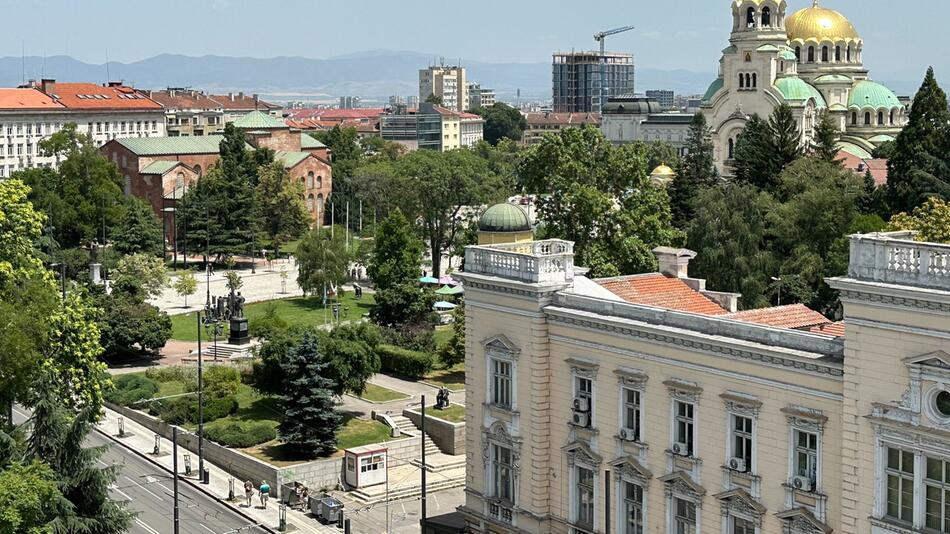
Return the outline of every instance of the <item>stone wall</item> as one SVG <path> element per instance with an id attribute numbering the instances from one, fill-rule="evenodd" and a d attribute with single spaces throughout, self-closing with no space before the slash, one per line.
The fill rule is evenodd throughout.
<path id="1" fill-rule="evenodd" d="M 426 419 L 426 433 L 444 454 L 459 455 L 465 453 L 465 422 L 455 423 L 438 418 L 437 415 L 429 415 L 438 411 L 427 412 Z M 403 415 L 411 420 L 417 427 L 421 427 L 421 412 L 404 408 Z"/>

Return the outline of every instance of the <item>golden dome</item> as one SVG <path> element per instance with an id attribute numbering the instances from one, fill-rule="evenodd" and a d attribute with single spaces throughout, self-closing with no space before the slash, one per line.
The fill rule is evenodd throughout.
<path id="1" fill-rule="evenodd" d="M 671 168 L 665 164 L 661 164 L 654 169 L 651 173 L 651 177 L 667 177 L 671 178 L 675 176 L 675 173 L 672 168 Z"/>
<path id="2" fill-rule="evenodd" d="M 799 10 L 786 19 L 786 29 L 789 40 L 814 41 L 821 42 L 825 41 L 860 40 L 860 37 L 851 22 L 843 15 L 835 10 L 819 7 L 817 0 L 815 0 L 812 7 Z"/>

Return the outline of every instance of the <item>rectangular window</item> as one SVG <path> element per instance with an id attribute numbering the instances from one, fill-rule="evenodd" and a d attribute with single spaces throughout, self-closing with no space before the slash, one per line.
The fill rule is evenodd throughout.
<path id="1" fill-rule="evenodd" d="M 939 532 L 950 532 L 950 462 L 940 459 L 926 458 L 925 489 L 925 527 Z"/>
<path id="2" fill-rule="evenodd" d="M 745 460 L 745 467 L 744 472 L 751 471 L 753 430 L 753 423 L 752 418 L 733 414 L 731 431 L 732 435 L 732 457 Z"/>
<path id="3" fill-rule="evenodd" d="M 886 515 L 891 518 L 909 523 L 913 523 L 914 477 L 914 453 L 888 447 L 886 472 L 887 484 L 887 497 Z"/>
<path id="4" fill-rule="evenodd" d="M 383 455 L 374 455 L 370 457 L 365 457 L 360 459 L 361 471 L 362 473 L 368 472 L 375 471 L 383 469 L 384 457 Z"/>
<path id="5" fill-rule="evenodd" d="M 811 481 L 812 487 L 817 487 L 817 481 L 818 435 L 814 433 L 798 430 L 794 430 L 795 440 L 794 475 L 808 478 Z"/>
<path id="6" fill-rule="evenodd" d="M 628 433 L 628 438 L 636 441 L 640 441 L 640 398 L 641 394 L 639 390 L 627 388 L 623 388 L 623 417 L 622 426 Z"/>
<path id="7" fill-rule="evenodd" d="M 675 534 L 695 534 L 696 530 L 696 507 L 694 503 L 678 498 L 674 498 L 674 522 Z"/>
<path id="8" fill-rule="evenodd" d="M 737 517 L 733 517 L 731 520 L 732 524 L 731 534 L 755 534 L 755 525 L 751 521 Z"/>
<path id="9" fill-rule="evenodd" d="M 684 444 L 686 448 L 685 455 L 692 456 L 694 449 L 694 405 L 690 403 L 681 401 L 675 401 L 675 430 L 674 435 L 675 443 Z"/>
<path id="10" fill-rule="evenodd" d="M 512 455 L 510 449 L 497 445 L 492 445 L 492 460 L 493 490 L 493 495 L 498 498 L 513 503 L 514 489 L 512 467 Z"/>
<path id="11" fill-rule="evenodd" d="M 643 492 L 642 487 L 636 484 L 628 482 L 623 482 L 623 507 L 624 513 L 623 534 L 643 534 Z"/>
<path id="12" fill-rule="evenodd" d="M 491 400 L 494 405 L 506 408 L 511 408 L 512 370 L 512 362 L 495 359 L 491 359 L 492 373 L 492 392 Z"/>
<path id="13" fill-rule="evenodd" d="M 575 490 L 575 502 L 576 524 L 587 529 L 593 529 L 594 515 L 594 478 L 592 470 L 577 466 L 575 474 L 576 479 Z"/>

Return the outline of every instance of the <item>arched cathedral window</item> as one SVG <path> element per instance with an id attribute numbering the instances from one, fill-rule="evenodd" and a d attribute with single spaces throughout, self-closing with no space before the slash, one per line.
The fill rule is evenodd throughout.
<path id="1" fill-rule="evenodd" d="M 735 145 L 734 140 L 730 138 L 728 141 L 728 159 L 733 159 L 734 157 L 734 151 Z"/>
<path id="2" fill-rule="evenodd" d="M 798 63 L 801 63 L 801 48 L 800 46 L 796 46 L 795 51 L 796 59 Z"/>
<path id="3" fill-rule="evenodd" d="M 771 27 L 771 8 L 767 6 L 763 8 L 761 18 L 761 23 L 762 27 Z"/>
<path id="4" fill-rule="evenodd" d="M 739 87 L 740 89 L 744 89 L 745 87 L 744 79 L 744 75 L 741 73 L 738 74 L 739 82 Z"/>
<path id="5" fill-rule="evenodd" d="M 822 62 L 828 62 L 829 60 L 829 50 L 827 46 L 823 46 L 822 48 L 821 59 Z"/>
<path id="6" fill-rule="evenodd" d="M 745 77 L 746 88 L 750 88 L 752 87 L 751 76 L 748 72 L 747 74 L 746 72 Z"/>
<path id="7" fill-rule="evenodd" d="M 849 44 L 846 50 L 846 60 L 847 62 L 851 62 L 851 56 L 852 58 L 851 51 L 851 47 Z"/>
<path id="8" fill-rule="evenodd" d="M 884 115 L 883 111 L 879 111 L 878 114 L 878 125 L 884 125 Z"/>
<path id="9" fill-rule="evenodd" d="M 840 63 L 841 59 L 841 47 L 836 45 L 835 50 L 835 61 Z"/>
<path id="10" fill-rule="evenodd" d="M 890 119 L 889 121 L 891 125 L 894 125 L 895 122 L 894 117 L 895 117 L 894 110 L 891 110 L 890 113 Z"/>
<path id="11" fill-rule="evenodd" d="M 815 47 L 813 46 L 809 46 L 808 51 L 808 62 L 811 63 L 815 62 Z"/>
<path id="12" fill-rule="evenodd" d="M 851 125 L 857 125 L 857 114 L 856 112 L 852 112 L 851 117 Z"/>
<path id="13" fill-rule="evenodd" d="M 755 28 L 755 10 L 753 7 L 749 7 L 747 11 L 747 28 Z"/>
<path id="14" fill-rule="evenodd" d="M 869 112 L 865 112 L 864 123 L 865 126 L 871 125 L 871 113 Z"/>
<path id="15" fill-rule="evenodd" d="M 752 87 L 755 88 L 757 87 L 757 73 L 752 73 Z"/>

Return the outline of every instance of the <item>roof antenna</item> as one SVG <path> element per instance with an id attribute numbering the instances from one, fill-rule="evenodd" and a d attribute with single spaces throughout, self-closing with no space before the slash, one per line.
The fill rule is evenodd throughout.
<path id="1" fill-rule="evenodd" d="M 25 69 L 25 42 L 21 39 L 21 71 L 22 69 L 21 76 L 22 76 L 21 80 L 21 84 L 26 84 Z"/>
<path id="2" fill-rule="evenodd" d="M 109 62 L 108 49 L 106 49 L 106 60 L 105 65 L 107 74 L 106 85 L 108 85 L 111 80 L 111 78 L 109 68 Z"/>
<path id="3" fill-rule="evenodd" d="M 45 79 L 46 77 L 46 65 L 47 53 L 45 48 L 44 47 L 43 56 L 42 77 L 40 78 Z"/>

